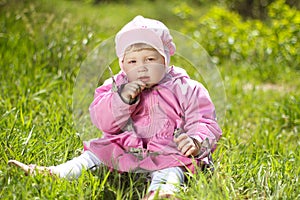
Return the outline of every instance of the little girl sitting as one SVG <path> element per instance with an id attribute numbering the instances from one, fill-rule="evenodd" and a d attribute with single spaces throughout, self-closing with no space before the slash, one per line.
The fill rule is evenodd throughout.
<path id="1" fill-rule="evenodd" d="M 83 169 L 89 169 L 95 166 L 104 165 L 122 172 L 138 172 L 142 171 L 150 173 L 151 181 L 146 199 L 153 199 L 156 191 L 160 197 L 169 197 L 178 191 L 179 187 L 184 181 L 184 173 L 188 171 L 195 172 L 195 167 L 211 163 L 210 153 L 216 148 L 216 144 L 222 133 L 215 118 L 215 109 L 207 91 L 202 84 L 190 78 L 183 69 L 173 66 L 169 66 L 170 58 L 175 52 L 175 45 L 167 27 L 159 21 L 137 16 L 120 30 L 117 34 L 115 40 L 117 54 L 121 71 L 111 79 L 106 80 L 103 85 L 96 89 L 94 99 L 89 108 L 92 123 L 103 132 L 103 137 L 85 142 L 83 154 L 65 163 L 55 166 L 45 167 L 33 165 L 27 165 L 15 160 L 8 161 L 9 163 L 18 166 L 29 174 L 34 171 L 44 173 L 45 171 L 63 178 L 75 178 L 79 177 Z"/>

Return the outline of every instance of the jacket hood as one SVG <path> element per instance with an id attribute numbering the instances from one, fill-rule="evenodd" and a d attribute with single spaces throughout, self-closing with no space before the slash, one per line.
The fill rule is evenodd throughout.
<path id="1" fill-rule="evenodd" d="M 188 79 L 190 78 L 187 72 L 182 68 L 174 66 L 170 66 L 167 72 L 168 74 L 172 75 L 172 77 L 176 79 L 181 78 L 188 78 Z"/>

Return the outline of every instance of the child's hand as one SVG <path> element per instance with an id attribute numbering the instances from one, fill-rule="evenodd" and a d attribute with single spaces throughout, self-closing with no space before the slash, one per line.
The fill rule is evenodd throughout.
<path id="1" fill-rule="evenodd" d="M 126 84 L 123 88 L 120 94 L 125 101 L 129 102 L 130 100 L 135 98 L 145 89 L 146 85 L 145 83 L 139 80 L 137 80 Z"/>
<path id="2" fill-rule="evenodd" d="M 199 145 L 195 144 L 195 141 L 185 133 L 181 133 L 177 138 L 174 138 L 174 142 L 176 143 L 178 148 L 184 155 L 188 157 L 189 156 L 197 156 L 200 152 L 200 150 Z"/>

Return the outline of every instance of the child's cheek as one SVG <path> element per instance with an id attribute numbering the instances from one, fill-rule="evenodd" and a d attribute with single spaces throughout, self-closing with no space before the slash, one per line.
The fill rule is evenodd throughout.
<path id="1" fill-rule="evenodd" d="M 137 75 L 136 70 L 132 69 L 133 70 L 128 70 L 125 72 L 127 76 L 129 82 L 131 82 L 137 80 L 138 76 Z"/>

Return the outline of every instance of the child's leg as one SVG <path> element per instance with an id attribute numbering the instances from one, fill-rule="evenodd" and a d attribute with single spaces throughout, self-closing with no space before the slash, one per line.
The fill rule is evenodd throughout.
<path id="1" fill-rule="evenodd" d="M 69 161 L 68 161 L 65 163 L 55 166 L 50 166 L 49 168 L 51 171 L 51 173 L 55 174 L 62 178 L 73 179 L 73 178 L 77 178 L 81 175 L 81 171 L 84 169 L 91 169 L 96 166 L 99 166 L 101 162 L 100 161 L 92 152 L 88 151 L 84 151 L 80 156 L 76 157 Z"/>
<path id="2" fill-rule="evenodd" d="M 168 168 L 152 172 L 151 175 L 151 183 L 148 189 L 148 192 L 160 190 L 161 191 L 168 194 L 173 194 L 178 191 L 178 187 L 182 184 L 184 183 L 184 170 L 180 167 L 171 167 L 173 168 Z"/>
<path id="3" fill-rule="evenodd" d="M 81 175 L 81 171 L 84 169 L 90 169 L 101 164 L 100 160 L 91 152 L 90 151 L 86 151 L 78 157 L 76 157 L 69 161 L 65 163 L 61 164 L 57 166 L 52 166 L 48 167 L 32 165 L 27 165 L 15 160 L 11 160 L 7 163 L 15 165 L 19 167 L 27 173 L 29 174 L 34 172 L 35 171 L 39 173 L 43 173 L 48 172 L 48 173 L 57 175 L 62 178 L 73 179 L 73 178 L 77 178 Z"/>

